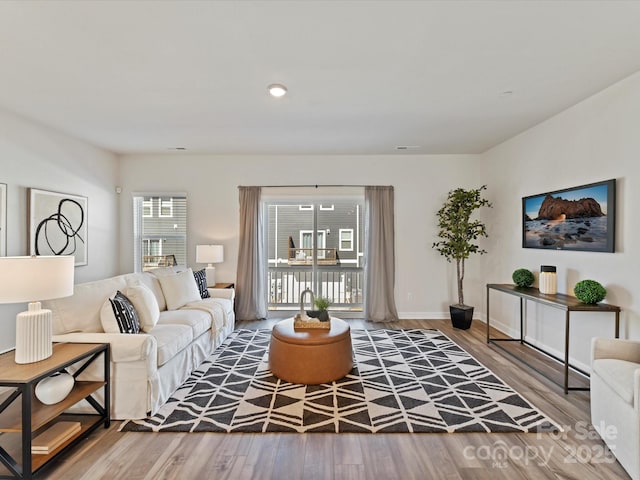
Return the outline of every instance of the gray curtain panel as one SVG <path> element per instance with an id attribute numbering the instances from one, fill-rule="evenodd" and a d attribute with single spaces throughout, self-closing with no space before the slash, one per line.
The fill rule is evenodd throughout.
<path id="1" fill-rule="evenodd" d="M 266 283 L 267 279 L 266 272 L 266 247 L 264 243 L 264 224 L 261 203 L 261 187 L 247 187 L 239 186 L 240 217 L 238 262 L 236 288 L 236 316 L 238 320 L 254 320 L 267 318 Z"/>
<path id="2" fill-rule="evenodd" d="M 394 190 L 392 186 L 366 186 L 365 191 L 365 239 L 366 244 L 365 253 L 365 295 L 364 314 L 366 320 L 377 322 L 389 322 L 398 320 L 394 294 L 395 278 L 394 211 Z"/>

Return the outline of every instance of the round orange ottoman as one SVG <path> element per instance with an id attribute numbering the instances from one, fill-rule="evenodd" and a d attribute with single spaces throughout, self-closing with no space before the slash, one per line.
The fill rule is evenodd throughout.
<path id="1" fill-rule="evenodd" d="M 352 349 L 349 325 L 340 318 L 331 317 L 331 329 L 294 329 L 294 319 L 290 318 L 279 322 L 273 327 L 269 350 L 269 368 L 274 375 L 282 380 L 292 383 L 313 385 L 332 382 L 346 376 L 353 367 Z"/>

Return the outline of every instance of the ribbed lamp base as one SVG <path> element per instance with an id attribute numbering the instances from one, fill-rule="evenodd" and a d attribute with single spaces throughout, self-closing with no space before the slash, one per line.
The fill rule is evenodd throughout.
<path id="1" fill-rule="evenodd" d="M 16 320 L 16 339 L 15 362 L 20 364 L 33 363 L 46 359 L 52 355 L 52 310 L 42 309 L 40 302 L 33 302 L 29 304 L 29 310 L 18 314 Z"/>
<path id="2" fill-rule="evenodd" d="M 216 268 L 211 265 L 207 266 L 205 270 L 206 274 L 207 284 L 208 287 L 212 287 L 216 284 L 215 273 Z"/>

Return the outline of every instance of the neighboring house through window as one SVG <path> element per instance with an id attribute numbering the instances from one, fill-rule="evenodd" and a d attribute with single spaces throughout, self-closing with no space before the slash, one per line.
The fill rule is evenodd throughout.
<path id="1" fill-rule="evenodd" d="M 353 229 L 339 229 L 339 251 L 353 251 Z"/>
<path id="2" fill-rule="evenodd" d="M 332 303 L 332 310 L 348 316 L 362 311 L 364 292 L 363 262 L 364 258 L 364 223 L 362 214 L 364 205 L 364 189 L 356 187 L 318 188 L 307 188 L 265 187 L 262 191 L 266 245 L 268 308 L 273 311 L 289 311 L 299 309 L 300 294 L 306 289 L 311 289 L 315 296 L 326 296 Z"/>
<path id="3" fill-rule="evenodd" d="M 300 230 L 300 243 L 301 247 L 305 249 L 308 253 L 306 254 L 310 257 L 312 256 L 312 252 L 314 248 L 313 239 L 313 230 Z M 326 231 L 317 231 L 317 254 L 319 259 L 324 259 L 326 252 Z"/>
<path id="4" fill-rule="evenodd" d="M 162 255 L 162 239 L 143 239 L 143 254 L 147 256 L 151 256 Z"/>
<path id="5" fill-rule="evenodd" d="M 173 217 L 173 198 L 164 199 L 160 197 L 159 201 L 160 205 L 159 206 L 159 217 L 168 218 Z"/>
<path id="6" fill-rule="evenodd" d="M 181 265 L 186 265 L 187 261 L 187 199 L 185 194 L 164 194 L 151 193 L 147 194 L 133 194 L 133 213 L 134 223 L 133 227 L 134 253 L 134 271 L 138 272 L 162 266 Z"/>
<path id="7" fill-rule="evenodd" d="M 149 199 L 143 200 L 142 204 L 143 206 L 143 217 L 148 218 L 152 217 L 153 215 L 153 200 L 154 199 L 150 198 Z"/>

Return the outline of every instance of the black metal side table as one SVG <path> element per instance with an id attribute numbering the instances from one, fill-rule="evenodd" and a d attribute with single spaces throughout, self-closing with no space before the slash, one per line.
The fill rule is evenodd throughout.
<path id="1" fill-rule="evenodd" d="M 0 355 L 0 387 L 9 387 L 8 391 L 0 394 L 0 478 L 15 478 L 30 479 L 47 468 L 57 456 L 71 449 L 100 425 L 107 429 L 110 425 L 110 344 L 86 344 L 54 343 L 52 356 L 44 360 L 28 364 L 17 364 L 14 360 L 14 351 Z M 73 389 L 65 399 L 53 405 L 42 404 L 35 396 L 35 387 L 39 381 L 58 372 L 66 372 L 71 365 L 74 366 L 72 374 L 76 380 Z M 32 439 L 60 419 L 80 423 L 80 430 L 47 454 L 32 454 Z M 84 370 L 101 356 L 104 362 L 104 381 L 81 381 L 76 379 Z M 96 413 L 78 414 L 67 413 L 64 411 L 84 399 L 95 409 Z M 92 394 L 104 388 L 104 399 L 101 405 Z"/>

